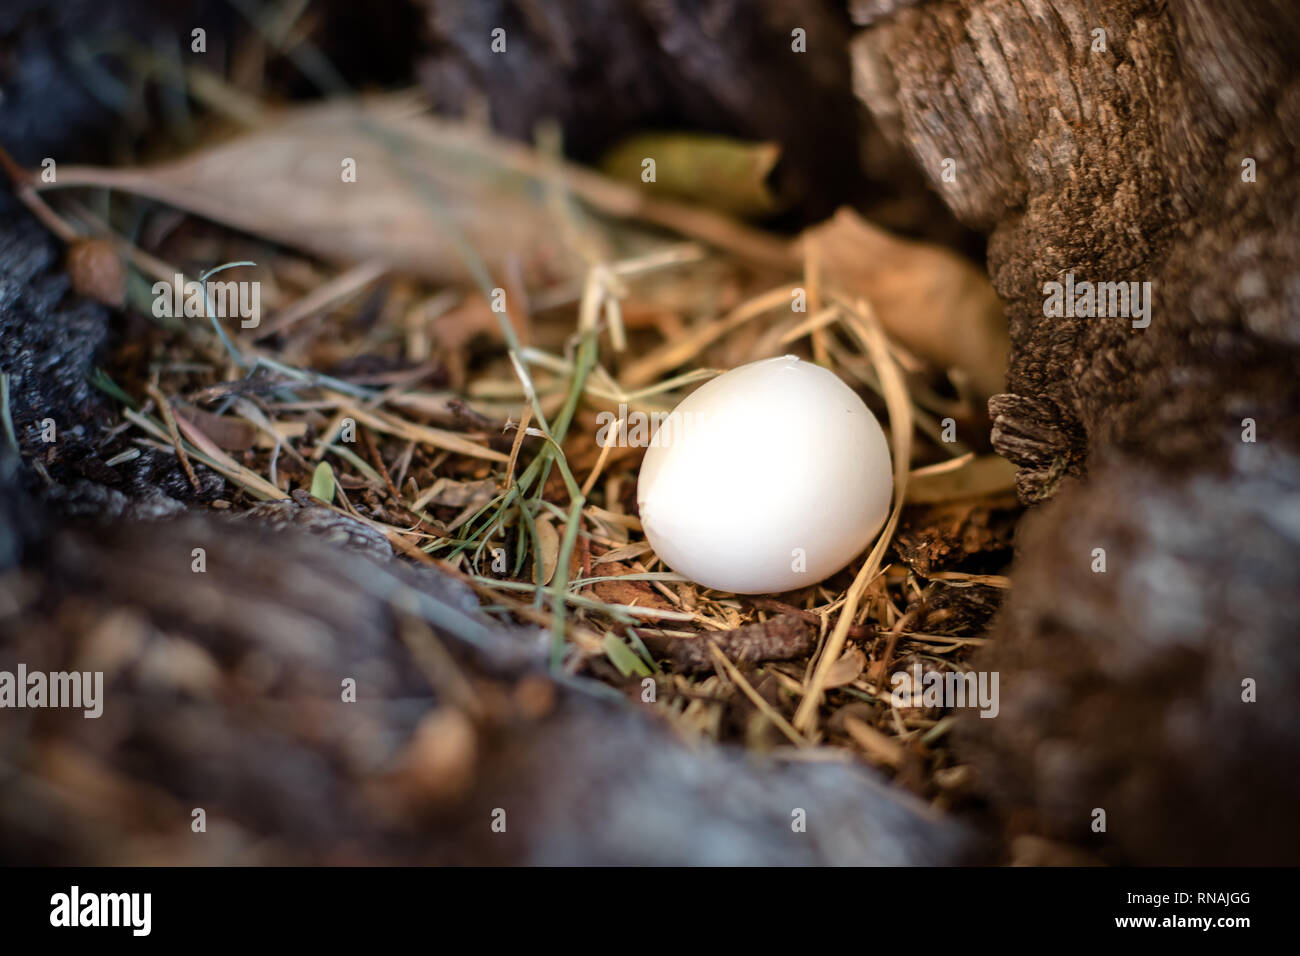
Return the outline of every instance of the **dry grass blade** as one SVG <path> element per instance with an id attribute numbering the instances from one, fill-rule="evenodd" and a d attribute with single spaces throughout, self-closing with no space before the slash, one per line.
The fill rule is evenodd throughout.
<path id="1" fill-rule="evenodd" d="M 1007 576 L 986 574 L 970 574 L 962 572 L 933 572 L 927 576 L 932 580 L 936 580 L 964 584 L 979 584 L 1002 589 L 1010 589 L 1012 580 Z"/>
<path id="2" fill-rule="evenodd" d="M 710 648 L 718 663 L 727 676 L 764 715 L 793 743 L 799 747 L 809 747 L 809 742 L 753 688 L 740 672 L 711 641 Z"/>
<path id="3" fill-rule="evenodd" d="M 790 303 L 794 286 L 786 284 L 773 289 L 748 301 L 723 318 L 703 324 L 680 339 L 671 341 L 627 368 L 621 377 L 624 384 L 632 388 L 644 386 L 666 372 L 685 363 L 699 353 L 706 346 L 751 320 L 771 310 Z"/>
<path id="4" fill-rule="evenodd" d="M 307 316 L 323 310 L 352 296 L 385 274 L 387 270 L 383 263 L 370 261 L 363 263 L 326 282 L 272 318 L 270 322 L 258 329 L 254 339 L 263 339 L 280 333 Z"/>
<path id="5" fill-rule="evenodd" d="M 156 385 L 151 384 L 146 387 L 147 393 L 153 398 L 162 415 L 178 459 L 191 485 L 197 493 L 201 490 L 201 485 L 185 452 L 175 416 L 169 402 Z"/>
<path id="6" fill-rule="evenodd" d="M 845 718 L 845 728 L 853 740 L 871 757 L 877 761 L 893 768 L 901 766 L 906 752 L 895 738 L 889 736 L 855 717 L 849 716 Z"/>
<path id="7" fill-rule="evenodd" d="M 523 441 L 527 434 L 532 414 L 532 406 L 526 403 L 522 410 L 520 420 L 516 428 L 516 432 L 508 459 L 506 469 L 507 490 L 514 485 L 516 465 Z"/>
<path id="8" fill-rule="evenodd" d="M 200 449 L 199 453 L 190 450 L 190 455 L 235 482 L 260 499 L 274 500 L 286 497 L 281 490 L 255 473 L 239 465 L 217 447 L 195 427 L 182 418 L 177 418 L 177 424 L 188 439 Z M 156 438 L 170 445 L 170 437 L 165 429 L 138 412 L 128 408 L 123 410 L 123 416 Z"/>
<path id="9" fill-rule="evenodd" d="M 458 433 L 419 424 L 391 416 L 379 411 L 366 411 L 354 405 L 346 405 L 343 417 L 352 417 L 360 424 L 364 424 L 380 432 L 472 457 L 504 463 L 508 461 L 508 456 L 467 439 Z M 335 395 L 341 401 L 348 401 L 344 396 Z"/>
<path id="10" fill-rule="evenodd" d="M 616 446 L 613 440 L 605 442 L 602 446 L 596 462 L 581 489 L 584 496 L 588 495 L 595 484 L 604 468 L 612 450 Z M 625 417 L 619 417 L 611 428 L 612 433 L 616 433 L 622 428 L 625 421 Z"/>

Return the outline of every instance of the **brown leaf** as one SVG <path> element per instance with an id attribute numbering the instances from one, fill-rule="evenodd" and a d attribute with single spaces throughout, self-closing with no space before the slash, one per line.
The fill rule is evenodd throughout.
<path id="1" fill-rule="evenodd" d="M 494 497 L 498 490 L 496 479 L 492 478 L 468 481 L 460 481 L 444 476 L 439 478 L 415 500 L 414 506 L 417 510 L 431 505 L 461 508 L 480 508 Z"/>
<path id="2" fill-rule="evenodd" d="M 582 261 L 564 243 L 534 179 L 492 161 L 492 153 L 467 135 L 418 113 L 408 99 L 393 97 L 374 100 L 336 101 L 282 112 L 274 124 L 158 166 L 127 168 L 61 167 L 56 186 L 101 185 L 147 196 L 224 224 L 306 250 L 332 261 L 378 261 L 440 281 L 462 281 L 471 277 L 462 254 L 462 238 L 482 257 L 494 276 L 516 259 L 529 285 L 578 276 Z M 355 181 L 344 181 L 346 161 L 355 163 Z"/>
<path id="3" fill-rule="evenodd" d="M 196 426 L 220 448 L 229 451 L 243 451 L 252 447 L 258 436 L 258 430 L 251 422 L 214 414 L 173 401 L 173 410 L 177 416 Z"/>
<path id="4" fill-rule="evenodd" d="M 561 543 L 560 534 L 554 526 L 552 516 L 547 515 L 538 519 L 535 524 L 542 564 L 541 575 L 541 585 L 549 585 L 556 571 Z"/>
<path id="5" fill-rule="evenodd" d="M 854 648 L 848 651 L 832 665 L 828 672 L 824 685 L 827 689 L 846 685 L 853 682 L 861 673 L 866 664 L 866 658 L 861 650 Z"/>
<path id="6" fill-rule="evenodd" d="M 615 580 L 598 582 L 590 586 L 595 596 L 606 603 L 634 605 L 662 610 L 681 610 L 660 594 L 646 581 L 632 581 Z M 635 573 L 633 568 L 621 562 L 607 562 L 599 566 L 599 574 L 603 576 L 617 576 Z"/>
<path id="7" fill-rule="evenodd" d="M 503 332 L 497 316 L 486 299 L 476 293 L 463 302 L 432 320 L 430 327 L 437 344 L 446 352 L 459 352 L 467 347 L 476 336 L 485 335 L 496 341 L 503 340 Z"/>
<path id="8" fill-rule="evenodd" d="M 966 260 L 942 247 L 898 238 L 868 222 L 847 207 L 827 221 L 804 232 L 801 243 L 816 243 L 816 254 L 826 285 L 869 301 L 887 332 L 916 354 L 942 370 L 957 369 L 964 373 L 981 398 L 1004 391 L 1010 339 L 1000 300 L 986 276 Z"/>

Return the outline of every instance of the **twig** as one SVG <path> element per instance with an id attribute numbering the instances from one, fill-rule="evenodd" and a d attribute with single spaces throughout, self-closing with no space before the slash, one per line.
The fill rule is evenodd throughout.
<path id="1" fill-rule="evenodd" d="M 47 228 L 65 243 L 69 243 L 79 238 L 79 233 L 65 220 L 56 213 L 39 195 L 29 173 L 14 161 L 5 149 L 0 146 L 0 165 L 13 184 L 15 194 Z"/>
<path id="2" fill-rule="evenodd" d="M 151 383 L 146 386 L 146 391 L 158 406 L 177 456 L 183 469 L 196 493 L 201 493 L 202 487 L 184 449 L 182 440 L 175 416 L 169 402 L 156 384 Z"/>
<path id="3" fill-rule="evenodd" d="M 888 636 L 884 652 L 879 659 L 880 665 L 875 687 L 878 693 L 883 688 L 885 675 L 891 661 L 899 639 L 904 629 L 912 623 L 924 608 L 924 603 L 919 603 L 911 608 L 895 623 Z"/>
<path id="4" fill-rule="evenodd" d="M 532 412 L 531 404 L 524 404 L 519 424 L 518 424 L 506 468 L 506 489 L 512 487 L 515 482 L 515 468 L 523 441 L 527 433 L 528 425 L 531 420 Z"/>
<path id="5" fill-rule="evenodd" d="M 710 631 L 693 638 L 673 638 L 642 632 L 638 634 L 654 653 L 666 656 L 681 670 L 691 672 L 707 671 L 713 667 L 709 647 L 720 647 L 729 658 L 744 663 L 792 660 L 800 658 L 811 652 L 815 644 L 810 625 L 796 616 L 784 614 L 762 622 L 756 622 L 725 631 Z"/>

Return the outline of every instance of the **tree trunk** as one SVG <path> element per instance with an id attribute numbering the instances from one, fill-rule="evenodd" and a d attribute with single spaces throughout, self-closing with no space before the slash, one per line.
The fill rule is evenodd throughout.
<path id="1" fill-rule="evenodd" d="M 1300 786 L 1293 754 L 1300 751 L 1300 615 L 1288 597 L 1300 588 L 1300 216 L 1298 162 L 1300 11 L 1293 3 L 1143 2 L 1136 0 L 949 0 L 917 7 L 860 2 L 854 12 L 864 28 L 854 42 L 855 86 L 884 129 L 906 146 L 960 220 L 990 232 L 988 266 L 1009 318 L 1013 347 L 1007 391 L 990 401 L 995 448 L 1020 466 L 1018 489 L 1025 502 L 1052 501 L 1024 520 L 1012 598 L 982 666 L 1003 672 L 1002 714 L 996 720 L 969 721 L 965 741 L 997 803 L 1015 820 L 1036 819 L 1039 827 L 1144 863 L 1294 861 L 1300 834 L 1291 817 Z M 1150 326 L 1126 317 L 1045 316 L 1048 287 L 1069 275 L 1077 282 L 1151 282 Z M 1109 813 L 1109 838 L 1093 827 L 1097 808 Z"/>

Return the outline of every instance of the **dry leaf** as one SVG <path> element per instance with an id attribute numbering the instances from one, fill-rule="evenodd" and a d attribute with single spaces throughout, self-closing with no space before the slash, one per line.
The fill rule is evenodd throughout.
<path id="1" fill-rule="evenodd" d="M 828 689 L 847 685 L 855 681 L 866 665 L 866 657 L 860 649 L 852 648 L 833 664 L 828 671 L 824 687 Z"/>
<path id="2" fill-rule="evenodd" d="M 801 243 L 814 242 L 825 286 L 868 300 L 885 330 L 914 353 L 944 370 L 954 369 L 963 374 L 981 399 L 1004 391 L 1009 338 L 1000 300 L 984 274 L 958 255 L 942 247 L 898 238 L 864 220 L 847 207 L 827 221 L 803 233 Z"/>
<path id="3" fill-rule="evenodd" d="M 220 448 L 227 451 L 245 451 L 253 445 L 258 435 L 258 430 L 253 424 L 244 420 L 213 414 L 198 408 L 173 401 L 173 410 L 176 415 L 185 419 L 196 426 Z"/>
<path id="4" fill-rule="evenodd" d="M 475 294 L 468 297 L 461 303 L 430 321 L 430 329 L 437 343 L 445 352 L 454 353 L 464 350 L 476 336 L 485 335 L 498 342 L 504 338 L 498 315 L 481 295 Z"/>
<path id="5" fill-rule="evenodd" d="M 631 222 L 637 219 L 708 242 L 746 259 L 788 269 L 795 265 L 788 242 L 747 228 L 709 209 L 655 198 L 643 190 L 428 113 L 423 103 L 403 93 L 283 110 L 263 128 L 166 164 L 135 168 L 60 167 L 57 183 L 34 182 L 39 188 L 106 187 L 149 197 L 224 224 L 340 262 L 379 263 L 447 284 L 479 278 L 471 264 L 471 249 L 493 277 L 518 275 L 527 289 L 541 288 L 585 275 L 588 255 L 610 258 L 639 254 L 662 244 L 655 234 Z M 555 202 L 565 191 L 582 203 Z M 583 214 L 587 207 L 601 214 L 601 220 Z"/>
<path id="6" fill-rule="evenodd" d="M 611 562 L 621 561 L 625 559 L 634 559 L 646 554 L 652 550 L 648 542 L 642 541 L 614 549 L 606 553 L 593 558 L 592 563 L 594 567 Z"/>
<path id="7" fill-rule="evenodd" d="M 466 364 L 470 343 L 481 334 L 496 343 L 504 343 L 504 334 L 498 313 L 494 312 L 490 303 L 480 293 L 473 293 L 456 306 L 431 321 L 429 327 L 448 372 L 452 388 L 463 390 L 466 379 Z"/>
<path id="8" fill-rule="evenodd" d="M 639 185 L 643 182 L 644 160 L 651 157 L 655 163 L 655 178 L 651 187 L 740 217 L 755 217 L 774 212 L 777 204 L 767 182 L 780 155 L 780 146 L 774 143 L 754 143 L 722 136 L 693 133 L 655 133 L 637 134 L 621 141 L 604 156 L 599 166 L 612 177 Z"/>
<path id="9" fill-rule="evenodd" d="M 337 101 L 281 112 L 278 122 L 167 164 L 140 168 L 61 167 L 56 187 L 86 185 L 105 186 L 146 196 L 233 227 L 294 246 L 333 261 L 378 261 L 443 282 L 467 280 L 470 276 L 459 245 L 461 235 L 496 275 L 516 257 L 529 286 L 578 277 L 584 264 L 565 244 L 535 179 L 491 162 L 491 153 L 464 137 L 437 134 L 442 127 L 414 110 L 410 99 L 393 97 L 367 101 Z M 346 172 L 355 168 L 355 181 L 345 181 Z"/>
<path id="10" fill-rule="evenodd" d="M 609 604 L 631 605 L 675 612 L 676 607 L 656 591 L 648 582 L 640 580 L 627 581 L 626 580 L 599 581 L 590 586 L 594 595 L 602 601 Z M 609 562 L 600 566 L 599 575 L 613 577 L 635 573 L 633 568 L 621 562 Z"/>
<path id="11" fill-rule="evenodd" d="M 554 525 L 552 516 L 546 515 L 536 521 L 535 525 L 542 564 L 540 585 L 549 585 L 556 571 L 561 543 L 560 536 Z"/>
<path id="12" fill-rule="evenodd" d="M 255 447 L 265 449 L 273 448 L 277 442 L 274 436 L 285 442 L 295 439 L 300 439 L 307 434 L 307 423 L 303 421 L 276 421 L 271 423 L 271 435 L 265 431 L 259 430 L 254 443 Z"/>

